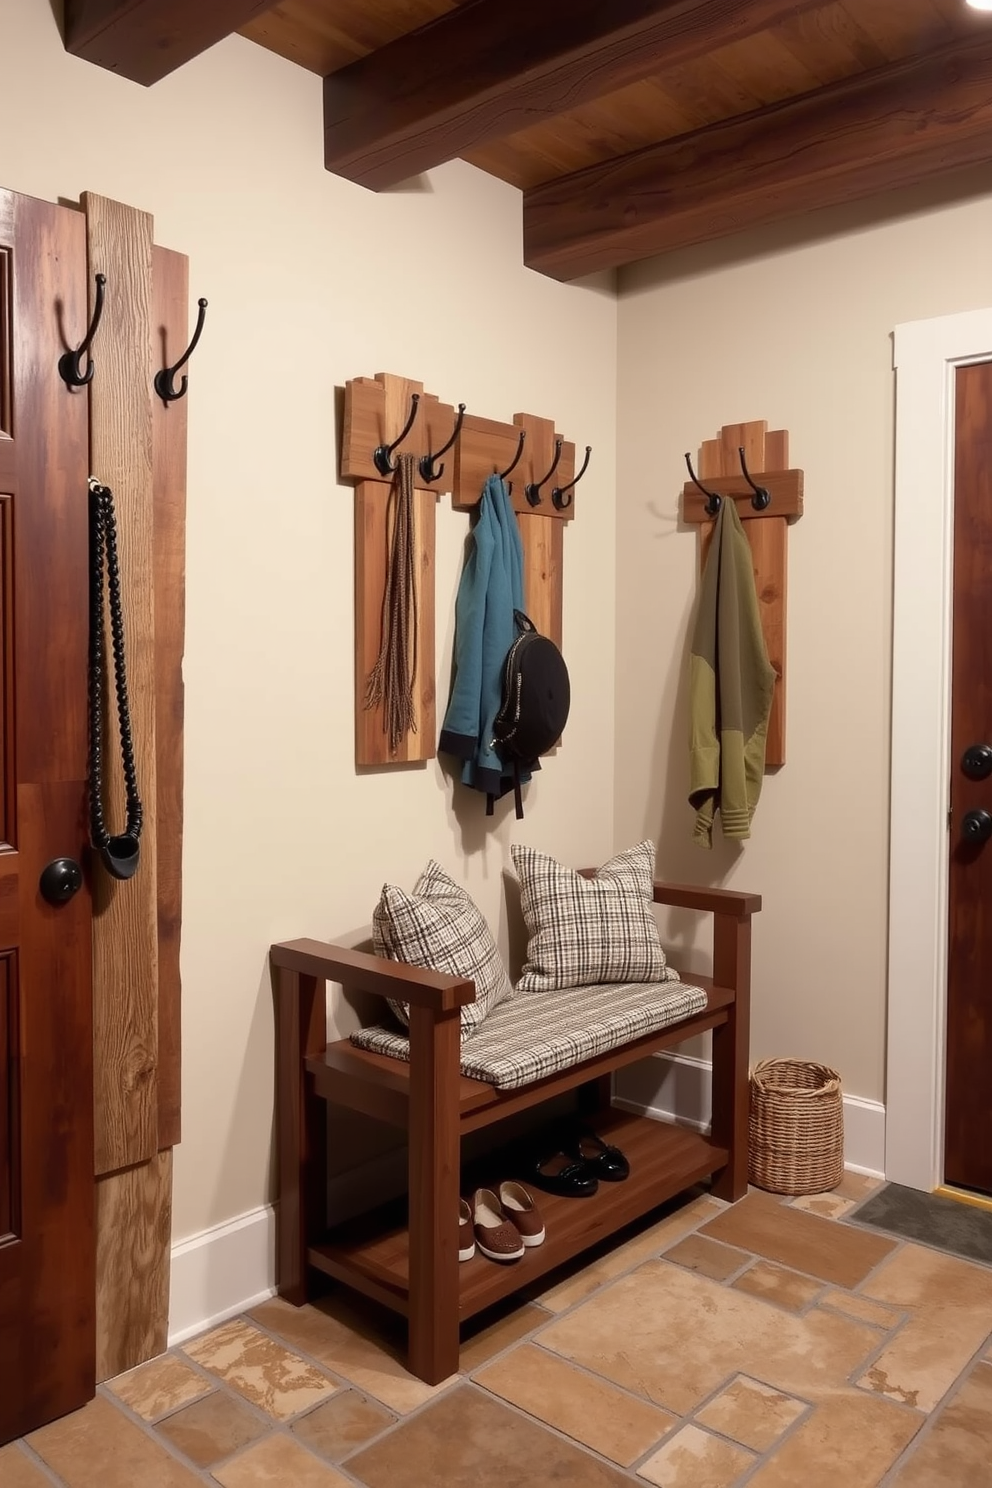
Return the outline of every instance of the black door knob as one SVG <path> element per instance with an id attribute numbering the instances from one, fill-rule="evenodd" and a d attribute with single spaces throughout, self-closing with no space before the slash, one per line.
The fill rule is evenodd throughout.
<path id="1" fill-rule="evenodd" d="M 992 747 L 987 742 L 968 747 L 962 758 L 961 765 L 963 773 L 970 779 L 978 781 L 988 778 L 992 773 Z"/>
<path id="2" fill-rule="evenodd" d="M 63 857 L 54 860 L 45 867 L 40 877 L 39 886 L 43 898 L 49 903 L 56 906 L 65 903 L 83 886 L 83 876 L 79 864 L 71 858 Z"/>
<path id="3" fill-rule="evenodd" d="M 967 842 L 977 845 L 984 843 L 992 836 L 992 814 L 983 809 L 975 809 L 966 813 L 962 819 L 961 828 L 962 837 Z"/>

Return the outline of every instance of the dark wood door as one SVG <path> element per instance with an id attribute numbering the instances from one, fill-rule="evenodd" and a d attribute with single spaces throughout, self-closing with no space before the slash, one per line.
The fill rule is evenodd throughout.
<path id="1" fill-rule="evenodd" d="M 956 422 L 953 627 L 948 995 L 946 1081 L 945 1182 L 992 1194 L 992 835 L 992 779 L 992 363 L 986 362 L 956 370 Z M 988 759 L 967 752 L 986 743 L 991 748 Z"/>
<path id="2" fill-rule="evenodd" d="M 68 390 L 57 374 L 62 334 L 78 342 L 87 322 L 85 221 L 79 213 L 0 190 L 0 1443 L 80 1405 L 94 1393 L 95 1299 L 90 898 L 87 886 L 56 908 L 38 890 L 43 868 L 63 855 L 85 866 L 87 581 L 87 397 Z"/>

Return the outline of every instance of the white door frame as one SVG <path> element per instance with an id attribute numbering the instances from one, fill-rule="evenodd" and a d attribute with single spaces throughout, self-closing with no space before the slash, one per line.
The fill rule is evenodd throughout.
<path id="1" fill-rule="evenodd" d="M 950 770 L 953 490 L 955 441 L 955 371 L 958 366 L 992 359 L 992 308 L 904 324 L 895 329 L 896 425 L 887 1067 L 885 1172 L 886 1179 L 929 1192 L 943 1182 L 943 1120 L 949 845 L 947 822 Z"/>

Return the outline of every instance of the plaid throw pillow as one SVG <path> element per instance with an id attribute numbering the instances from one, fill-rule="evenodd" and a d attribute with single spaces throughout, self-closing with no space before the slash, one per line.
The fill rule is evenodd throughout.
<path id="1" fill-rule="evenodd" d="M 591 880 L 530 848 L 515 844 L 510 849 L 520 885 L 522 909 L 529 935 L 526 962 L 515 990 L 521 993 L 544 992 L 603 983 L 662 982 L 669 978 L 653 910 L 654 843 L 646 841 L 613 858 Z"/>
<path id="2" fill-rule="evenodd" d="M 461 1036 L 463 1041 L 513 989 L 487 922 L 467 892 L 453 881 L 437 862 L 430 860 L 410 895 L 396 886 L 385 884 L 373 915 L 373 943 L 377 955 L 462 978 L 473 978 L 476 984 L 476 1001 L 461 1008 Z M 389 1005 L 403 1024 L 409 1023 L 407 1004 L 390 1000 Z"/>

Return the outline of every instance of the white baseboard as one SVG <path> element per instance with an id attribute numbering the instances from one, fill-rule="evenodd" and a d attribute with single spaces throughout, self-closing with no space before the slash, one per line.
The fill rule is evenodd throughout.
<path id="1" fill-rule="evenodd" d="M 171 1254 L 169 1345 L 173 1346 L 271 1297 L 275 1291 L 275 1209 L 269 1204 L 174 1244 Z"/>
<path id="2" fill-rule="evenodd" d="M 616 1074 L 614 1100 L 620 1108 L 659 1119 L 671 1120 L 699 1131 L 708 1130 L 711 1105 L 712 1071 L 710 1061 L 684 1055 L 662 1052 L 636 1065 L 627 1067 Z M 852 1170 L 874 1176 L 884 1177 L 885 1131 L 885 1107 L 881 1103 L 844 1094 L 845 1165 Z"/>

